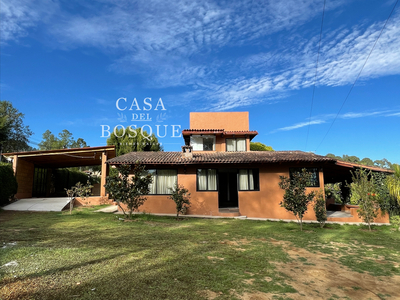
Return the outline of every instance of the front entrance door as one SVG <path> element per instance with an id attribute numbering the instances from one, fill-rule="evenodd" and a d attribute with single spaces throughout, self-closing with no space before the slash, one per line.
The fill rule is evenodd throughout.
<path id="1" fill-rule="evenodd" d="M 219 204 L 219 208 L 238 208 L 238 199 L 237 176 L 237 169 L 219 169 L 218 172 L 218 184 L 219 192 L 218 190 Z"/>

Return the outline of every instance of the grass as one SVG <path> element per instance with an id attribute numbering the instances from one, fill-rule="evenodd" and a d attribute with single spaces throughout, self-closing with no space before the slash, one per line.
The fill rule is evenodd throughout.
<path id="1" fill-rule="evenodd" d="M 357 226 L 328 225 L 322 229 L 316 224 L 304 224 L 304 231 L 300 232 L 297 223 L 292 223 L 223 219 L 188 219 L 177 221 L 173 218 L 142 215 L 129 222 L 120 221 L 115 215 L 91 212 L 96 208 L 75 209 L 72 215 L 67 212 L 52 213 L 0 212 L 0 299 L 215 299 L 244 299 L 246 295 L 258 293 L 260 299 L 268 294 L 275 299 L 294 299 L 306 293 L 325 293 L 326 299 L 351 299 L 350 293 L 365 293 L 369 288 L 353 281 L 347 287 L 338 283 L 336 288 L 320 282 L 321 275 L 307 279 L 311 275 L 304 273 L 320 269 L 323 264 L 334 262 L 342 272 L 347 271 L 371 276 L 378 281 L 390 281 L 395 283 L 399 275 L 400 233 L 387 226 L 375 227 L 376 231 L 368 232 Z M 375 293 L 381 298 L 391 296 L 390 288 Z"/>

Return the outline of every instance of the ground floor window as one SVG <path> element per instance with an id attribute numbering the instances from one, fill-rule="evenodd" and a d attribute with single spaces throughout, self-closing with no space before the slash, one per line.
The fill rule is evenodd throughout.
<path id="1" fill-rule="evenodd" d="M 238 180 L 239 184 L 239 190 L 244 191 L 252 190 L 257 191 L 259 190 L 259 174 L 258 169 L 243 169 L 239 170 L 239 176 Z"/>
<path id="2" fill-rule="evenodd" d="M 151 169 L 146 171 L 152 175 L 153 182 L 150 186 L 150 194 L 160 194 L 162 195 L 167 194 L 171 194 L 172 190 L 171 189 L 173 188 L 177 181 L 177 170 L 171 169 Z"/>
<path id="3" fill-rule="evenodd" d="M 319 173 L 318 168 L 290 168 L 289 170 L 291 179 L 293 178 L 293 174 L 297 173 L 301 173 L 303 169 L 306 169 L 307 172 L 311 173 L 311 180 L 308 186 L 309 187 L 318 187 L 320 186 L 319 179 Z"/>
<path id="4" fill-rule="evenodd" d="M 217 173 L 216 169 L 198 169 L 197 172 L 197 190 L 202 191 L 216 191 L 217 189 Z"/>

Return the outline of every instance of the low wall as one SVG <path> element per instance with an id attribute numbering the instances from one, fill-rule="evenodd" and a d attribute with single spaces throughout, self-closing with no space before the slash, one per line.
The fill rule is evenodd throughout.
<path id="1" fill-rule="evenodd" d="M 80 197 L 75 198 L 75 202 L 74 206 L 86 206 L 97 205 L 112 204 L 113 202 L 113 200 L 108 198 L 108 196 L 92 196 L 84 199 L 78 198 Z"/>
<path id="2" fill-rule="evenodd" d="M 353 207 L 349 208 L 346 208 L 343 210 L 350 213 L 352 217 L 342 218 L 332 217 L 330 218 L 328 217 L 327 221 L 339 222 L 354 223 L 360 223 L 365 222 L 358 215 L 358 207 Z M 375 218 L 374 223 L 390 223 L 389 219 L 389 215 L 386 213 L 382 215 L 382 212 L 379 210 L 377 218 Z"/>

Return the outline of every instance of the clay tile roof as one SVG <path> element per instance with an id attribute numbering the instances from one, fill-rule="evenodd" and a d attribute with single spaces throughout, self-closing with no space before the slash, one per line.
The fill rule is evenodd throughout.
<path id="1" fill-rule="evenodd" d="M 248 152 L 194 152 L 192 158 L 187 158 L 183 157 L 182 152 L 133 152 L 108 160 L 107 163 L 112 165 L 125 164 L 134 164 L 136 161 L 144 164 L 152 164 L 156 165 L 161 164 L 188 165 L 186 164 L 228 164 L 235 163 L 239 164 L 246 163 L 271 163 L 294 162 L 335 162 L 336 160 L 331 158 L 301 151 L 276 151 L 272 152 L 266 151 L 252 151 Z"/>
<path id="2" fill-rule="evenodd" d="M 183 131 L 182 129 L 182 134 L 185 135 L 194 134 L 192 133 L 199 134 L 209 134 L 213 133 L 216 134 L 220 134 L 224 133 L 224 129 L 184 129 Z"/>
<path id="3" fill-rule="evenodd" d="M 247 135 L 245 134 L 250 135 L 258 135 L 258 132 L 256 131 L 224 131 L 224 134 L 227 135 Z"/>
<path id="4" fill-rule="evenodd" d="M 259 134 L 258 133 L 257 131 L 226 131 L 223 129 L 185 129 L 181 131 L 184 136 L 186 135 L 197 134 L 214 134 L 233 135 L 248 135 L 253 137 Z"/>

